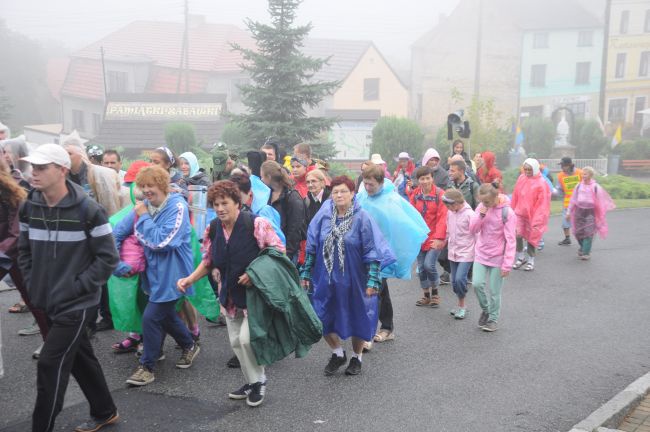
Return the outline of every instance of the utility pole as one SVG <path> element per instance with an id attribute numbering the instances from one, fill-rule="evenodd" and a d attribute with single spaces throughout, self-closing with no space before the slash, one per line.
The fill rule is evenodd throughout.
<path id="1" fill-rule="evenodd" d="M 188 73 L 189 75 L 188 53 L 187 55 L 188 47 L 188 26 L 189 22 L 188 15 L 188 0 L 184 0 L 184 28 L 182 46 L 178 71 L 178 76 L 176 93 L 180 94 L 181 83 L 182 79 L 183 72 L 185 72 L 186 77 L 185 84 L 185 92 L 188 93 L 189 87 L 189 80 Z M 185 61 L 185 68 L 182 66 Z"/>
<path id="2" fill-rule="evenodd" d="M 610 27 L 611 4 L 613 0 L 606 0 L 605 13 L 605 17 L 603 45 L 602 55 L 600 91 L 599 100 L 599 116 L 603 125 L 605 121 L 606 90 L 607 78 L 608 50 Z"/>
<path id="3" fill-rule="evenodd" d="M 106 77 L 105 58 L 105 54 L 103 46 L 101 46 L 100 49 L 101 60 L 102 68 L 102 72 L 104 91 L 104 101 L 106 104 L 107 98 L 107 93 L 108 93 Z"/>
<path id="4" fill-rule="evenodd" d="M 189 59 L 189 5 L 188 7 L 189 0 L 185 0 L 185 6 L 184 10 L 185 20 L 184 42 L 185 62 L 185 93 L 189 95 L 189 76 L 190 72 Z"/>
<path id="5" fill-rule="evenodd" d="M 478 0 L 478 24 L 477 29 L 476 52 L 475 70 L 474 79 L 474 96 L 478 101 L 480 92 L 480 81 L 481 59 L 482 44 L 483 24 L 483 0 Z"/>

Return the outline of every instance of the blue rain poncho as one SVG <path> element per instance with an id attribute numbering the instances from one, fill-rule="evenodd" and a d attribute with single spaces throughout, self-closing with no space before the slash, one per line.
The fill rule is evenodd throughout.
<path id="1" fill-rule="evenodd" d="M 420 246 L 427 238 L 429 229 L 421 215 L 412 205 L 397 194 L 394 185 L 388 181 L 384 181 L 381 191 L 370 197 L 363 186 L 355 198 L 364 210 L 368 212 L 389 244 L 397 260 L 394 264 L 382 270 L 381 277 L 411 280 L 411 268 L 420 250 Z"/>
<path id="2" fill-rule="evenodd" d="M 310 274 L 315 289 L 312 298 L 314 309 L 323 324 L 323 334 L 335 333 L 342 339 L 348 339 L 351 335 L 370 342 L 375 332 L 378 320 L 378 296 L 366 296 L 368 276 L 368 264 L 379 261 L 381 269 L 395 262 L 395 257 L 377 226 L 366 212 L 355 201 L 354 206 L 353 221 L 350 229 L 344 237 L 345 258 L 344 263 L 344 271 L 341 271 L 336 243 L 334 247 L 334 265 L 331 274 L 327 272 L 323 256 L 323 247 L 326 239 L 331 230 L 331 221 L 334 203 L 329 198 L 314 217 L 308 229 L 306 253 L 316 256 Z"/>

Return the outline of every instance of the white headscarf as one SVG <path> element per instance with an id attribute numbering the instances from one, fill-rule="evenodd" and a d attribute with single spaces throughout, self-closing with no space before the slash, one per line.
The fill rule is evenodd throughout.
<path id="1" fill-rule="evenodd" d="M 538 161 L 536 159 L 532 158 L 527 158 L 523 163 L 524 165 L 528 165 L 532 168 L 533 172 L 533 176 L 537 176 L 540 172 L 540 165 Z"/>

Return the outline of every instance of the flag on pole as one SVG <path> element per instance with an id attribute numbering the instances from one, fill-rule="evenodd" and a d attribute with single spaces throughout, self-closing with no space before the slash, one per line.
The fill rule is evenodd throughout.
<path id="1" fill-rule="evenodd" d="M 622 127 L 619 125 L 612 139 L 611 146 L 612 149 L 622 142 Z"/>
<path id="2" fill-rule="evenodd" d="M 523 131 L 519 125 L 517 125 L 515 133 L 516 138 L 515 139 L 515 150 L 519 150 L 524 142 L 524 135 Z"/>

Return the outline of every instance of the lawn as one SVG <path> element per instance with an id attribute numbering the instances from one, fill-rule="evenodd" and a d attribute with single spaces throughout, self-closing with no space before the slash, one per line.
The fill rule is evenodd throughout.
<path id="1" fill-rule="evenodd" d="M 614 199 L 617 209 L 638 208 L 650 208 L 650 199 Z M 551 214 L 561 214 L 562 210 L 562 201 L 551 201 Z"/>

